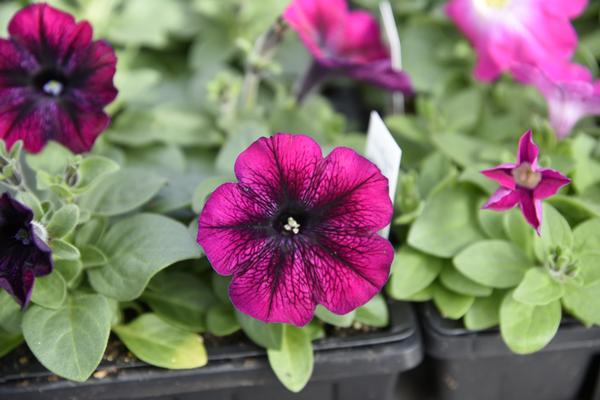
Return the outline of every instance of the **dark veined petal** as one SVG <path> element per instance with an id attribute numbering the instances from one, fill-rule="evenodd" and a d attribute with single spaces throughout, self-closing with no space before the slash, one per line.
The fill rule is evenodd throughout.
<path id="1" fill-rule="evenodd" d="M 5 39 L 0 39 L 0 96 L 3 89 L 24 86 L 29 83 L 29 74 L 40 66 L 32 55 L 15 45 L 12 41 Z"/>
<path id="2" fill-rule="evenodd" d="M 108 126 L 111 120 L 109 116 L 100 109 L 96 109 L 90 108 L 86 109 L 75 104 L 70 103 L 56 109 L 56 119 L 60 125 L 60 129 L 56 130 L 49 138 L 61 143 L 70 149 L 75 153 L 81 153 L 90 151 L 97 138 Z"/>
<path id="3" fill-rule="evenodd" d="M 276 205 L 271 200 L 253 192 L 245 191 L 241 185 L 232 183 L 227 183 L 220 186 L 210 195 L 199 219 L 199 226 L 197 240 L 204 250 L 212 266 L 219 274 L 230 275 L 242 266 L 254 263 L 257 255 L 262 251 L 270 235 L 268 221 L 268 217 L 276 212 Z"/>
<path id="4" fill-rule="evenodd" d="M 69 60 L 79 49 L 87 47 L 91 43 L 92 37 L 92 29 L 89 23 L 85 22 L 76 23 L 75 19 L 70 15 L 52 7 L 46 4 L 32 4 L 18 12 L 11 21 L 8 28 L 11 38 L 28 49 L 30 53 L 36 56 L 40 65 L 56 65 L 57 60 L 62 64 L 67 64 Z"/>
<path id="5" fill-rule="evenodd" d="M 314 185 L 319 185 L 313 178 L 323 157 L 319 145 L 310 137 L 303 135 L 276 134 L 268 138 L 261 138 L 240 154 L 235 163 L 235 174 L 242 185 L 258 194 L 262 197 L 269 198 L 278 203 L 291 199 L 306 199 L 306 193 L 315 190 Z"/>
<path id="6" fill-rule="evenodd" d="M 310 205 L 314 213 L 324 220 L 317 229 L 320 234 L 325 235 L 330 233 L 337 234 L 341 232 L 347 232 L 352 235 L 369 235 L 376 232 L 390 223 L 393 208 L 389 194 L 388 181 L 374 164 L 351 149 L 340 147 L 332 151 L 323 162 L 319 173 L 314 179 L 313 192 L 308 192 L 307 198 L 311 199 Z"/>

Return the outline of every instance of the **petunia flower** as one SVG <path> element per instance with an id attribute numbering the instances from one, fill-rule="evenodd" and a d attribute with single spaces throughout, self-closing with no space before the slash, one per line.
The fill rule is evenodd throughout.
<path id="1" fill-rule="evenodd" d="M 388 182 L 375 165 L 349 148 L 338 147 L 324 158 L 318 143 L 304 135 L 278 134 L 269 138 L 261 138 L 240 154 L 235 163 L 235 173 L 239 182 L 222 184 L 210 196 L 199 218 L 198 241 L 216 272 L 222 275 L 233 275 L 229 290 L 230 299 L 240 311 L 265 322 L 291 323 L 300 326 L 307 324 L 312 318 L 316 305 L 321 304 L 335 314 L 344 314 L 364 304 L 381 290 L 388 278 L 394 254 L 391 244 L 376 233 L 389 223 L 392 215 L 392 205 L 388 190 Z"/>
<path id="2" fill-rule="evenodd" d="M 51 273 L 53 269 L 53 263 L 50 249 L 45 242 L 45 234 L 42 228 L 33 221 L 33 214 L 31 210 L 16 200 L 9 193 L 4 193 L 0 198 L 0 286 L 13 296 L 18 303 L 26 307 L 29 301 L 34 283 L 35 277 L 43 276 Z"/>
<path id="3" fill-rule="evenodd" d="M 559 65 L 555 64 L 543 71 L 538 68 L 525 65 L 519 65 L 513 69 L 513 75 L 520 82 L 534 86 L 546 98 L 550 122 L 558 137 L 563 138 L 569 135 L 579 120 L 589 116 L 600 115 L 600 80 L 594 82 L 591 72 L 584 67 L 574 64 Z"/>
<path id="4" fill-rule="evenodd" d="M 313 64 L 300 90 L 300 99 L 313 87 L 331 75 L 346 75 L 352 78 L 370 83 L 388 90 L 404 92 L 408 94 L 412 92 L 410 80 L 406 74 L 393 69 L 389 51 L 382 41 L 379 26 L 374 17 L 365 11 L 349 11 L 346 0 L 294 0 L 284 13 L 285 20 L 298 34 L 314 58 Z"/>
<path id="5" fill-rule="evenodd" d="M 494 168 L 481 171 L 484 176 L 499 183 L 500 187 L 483 206 L 484 209 L 490 209 L 498 211 L 504 211 L 519 206 L 526 220 L 539 234 L 542 221 L 542 210 L 541 201 L 554 195 L 559 189 L 571 182 L 557 170 L 542 168 L 537 165 L 539 151 L 537 145 L 533 142 L 531 129 L 520 138 L 516 164 L 502 164 Z"/>
<path id="6" fill-rule="evenodd" d="M 475 75 L 477 79 L 488 81 L 496 79 L 501 73 L 509 70 L 516 64 L 525 63 L 542 68 L 551 63 L 568 62 L 577 47 L 577 35 L 570 20 L 582 13 L 587 4 L 587 0 L 450 0 L 446 7 L 446 12 L 475 48 L 478 57 L 475 69 Z"/>
<path id="7" fill-rule="evenodd" d="M 40 151 L 50 139 L 58 141 L 76 153 L 89 151 L 99 135 L 109 124 L 110 118 L 102 109 L 118 95 L 113 83 L 116 61 L 114 50 L 105 41 L 92 41 L 92 27 L 86 21 L 77 23 L 72 16 L 45 4 L 33 4 L 19 11 L 11 20 L 8 28 L 10 39 L 0 39 L 0 138 L 5 140 L 9 148 L 18 140 L 23 140 L 25 149 L 34 153 Z"/>

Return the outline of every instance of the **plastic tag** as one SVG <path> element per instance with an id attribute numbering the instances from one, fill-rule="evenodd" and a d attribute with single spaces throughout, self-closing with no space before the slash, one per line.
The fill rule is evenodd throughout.
<path id="1" fill-rule="evenodd" d="M 378 167 L 389 182 L 389 194 L 393 204 L 396 196 L 397 186 L 400 169 L 402 151 L 400 147 L 396 142 L 386 125 L 377 112 L 373 111 L 370 118 L 366 147 L 366 157 L 372 161 Z M 390 229 L 389 225 L 380 231 L 381 236 L 388 238 Z"/>

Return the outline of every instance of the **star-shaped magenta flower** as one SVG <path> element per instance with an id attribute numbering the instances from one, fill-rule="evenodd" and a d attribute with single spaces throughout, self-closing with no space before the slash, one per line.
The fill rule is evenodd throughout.
<path id="1" fill-rule="evenodd" d="M 475 72 L 476 78 L 486 81 L 496 79 L 501 73 L 509 70 L 516 64 L 525 63 L 543 68 L 546 64 L 568 62 L 577 47 L 577 35 L 570 20 L 582 13 L 587 4 L 587 0 L 450 0 L 446 7 L 446 12 L 475 48 L 478 57 Z"/>
<path id="2" fill-rule="evenodd" d="M 211 194 L 199 218 L 198 241 L 216 272 L 222 275 L 233 275 L 229 290 L 230 299 L 239 310 L 264 322 L 291 323 L 302 327 L 312 319 L 316 305 L 321 304 L 335 314 L 345 314 L 364 304 L 380 291 L 388 278 L 394 254 L 391 244 L 376 233 L 390 222 L 393 210 L 388 190 L 388 182 L 375 165 L 349 148 L 338 147 L 324 158 L 318 144 L 312 138 L 302 135 L 278 134 L 271 137 L 259 139 L 239 155 L 235 164 L 235 173 L 239 183 L 224 183 Z"/>
<path id="3" fill-rule="evenodd" d="M 44 240 L 42 229 L 33 222 L 33 214 L 31 210 L 16 200 L 9 193 L 4 193 L 0 198 L 0 287 L 5 289 L 22 307 L 26 307 L 29 302 L 34 283 L 35 277 L 43 276 L 51 273 L 53 269 L 53 263 L 50 249 Z"/>
<path id="4" fill-rule="evenodd" d="M 388 49 L 382 41 L 379 26 L 374 17 L 365 11 L 349 11 L 346 0 L 294 0 L 284 13 L 285 20 L 298 34 L 314 58 L 313 66 L 301 89 L 301 96 L 330 75 L 346 75 L 352 78 L 370 83 L 388 90 L 412 93 L 412 88 L 409 77 L 405 73 L 393 69 Z"/>
<path id="5" fill-rule="evenodd" d="M 543 71 L 538 68 L 525 65 L 520 65 L 513 69 L 513 75 L 520 82 L 534 86 L 545 98 L 547 103 L 550 122 L 558 137 L 563 138 L 569 135 L 579 120 L 589 116 L 600 115 L 600 80 L 594 82 L 591 71 L 584 67 L 576 64 L 554 65 Z"/>
<path id="6" fill-rule="evenodd" d="M 10 148 L 17 140 L 23 140 L 25 149 L 34 153 L 40 151 L 49 140 L 56 140 L 76 153 L 89 151 L 99 135 L 109 124 L 110 119 L 102 108 L 113 101 L 118 93 L 112 82 L 116 66 L 116 56 L 109 44 L 103 41 L 92 41 L 92 28 L 88 22 L 77 23 L 72 16 L 45 4 L 38 3 L 28 6 L 17 13 L 10 22 L 8 29 L 10 35 L 9 39 L 0 39 L 0 136 Z"/>
<path id="7" fill-rule="evenodd" d="M 542 221 L 542 210 L 541 201 L 552 196 L 562 187 L 570 183 L 570 179 L 564 176 L 558 171 L 552 169 L 540 168 L 537 163 L 539 150 L 532 138 L 532 133 L 530 129 L 520 138 L 516 164 L 502 164 L 494 168 L 481 171 L 484 176 L 499 183 L 500 187 L 483 206 L 484 209 L 490 209 L 498 211 L 505 211 L 519 205 L 526 220 L 539 234 Z"/>

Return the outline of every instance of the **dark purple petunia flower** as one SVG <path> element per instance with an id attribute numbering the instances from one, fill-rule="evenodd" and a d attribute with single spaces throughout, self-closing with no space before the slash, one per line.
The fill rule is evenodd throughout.
<path id="1" fill-rule="evenodd" d="M 224 183 L 210 196 L 199 218 L 198 242 L 203 248 L 214 269 L 221 275 L 234 275 L 229 290 L 232 302 L 240 311 L 265 322 L 291 323 L 301 326 L 311 321 L 317 303 L 337 314 L 345 314 L 364 304 L 380 291 L 388 278 L 394 253 L 390 242 L 379 236 L 376 232 L 390 223 L 392 206 L 388 191 L 388 182 L 375 165 L 349 148 L 336 148 L 324 159 L 318 144 L 312 139 L 303 135 L 278 134 L 272 137 L 259 139 L 238 156 L 235 166 L 235 173 L 240 183 Z"/>
<path id="2" fill-rule="evenodd" d="M 116 98 L 117 91 L 113 84 L 116 65 L 116 56 L 110 45 L 103 41 L 92 41 L 92 27 L 86 21 L 77 23 L 72 16 L 45 4 L 33 4 L 19 11 L 11 20 L 8 28 L 10 39 L 0 39 L 0 138 L 5 140 L 9 147 L 18 140 L 23 140 L 25 149 L 31 152 L 39 152 L 49 140 L 58 141 L 76 153 L 89 151 L 100 133 L 109 125 L 110 118 L 102 109 Z"/>
<path id="3" fill-rule="evenodd" d="M 528 130 L 519 140 L 516 164 L 502 164 L 493 168 L 481 171 L 484 176 L 497 182 L 500 186 L 483 206 L 484 209 L 490 209 L 498 211 L 505 211 L 519 206 L 526 220 L 539 234 L 542 221 L 542 206 L 541 201 L 554 195 L 564 186 L 570 183 L 570 179 L 562 175 L 559 171 L 547 168 L 539 168 L 538 163 L 538 156 L 539 150 L 532 138 L 532 131 Z"/>
<path id="4" fill-rule="evenodd" d="M 370 83 L 388 90 L 399 91 L 412 94 L 412 87 L 408 75 L 393 68 L 389 52 L 382 41 L 379 26 L 375 18 L 365 11 L 349 11 L 346 0 L 294 0 L 284 13 L 285 20 L 298 34 L 315 59 L 312 67 L 300 91 L 300 99 L 313 87 L 331 74 L 337 73 Z"/>
<path id="5" fill-rule="evenodd" d="M 0 286 L 13 296 L 19 304 L 26 308 L 30 298 L 35 277 L 47 275 L 53 271 L 53 263 L 50 249 L 45 242 L 40 228 L 33 223 L 33 214 L 31 210 L 11 197 L 7 192 L 0 197 Z"/>

